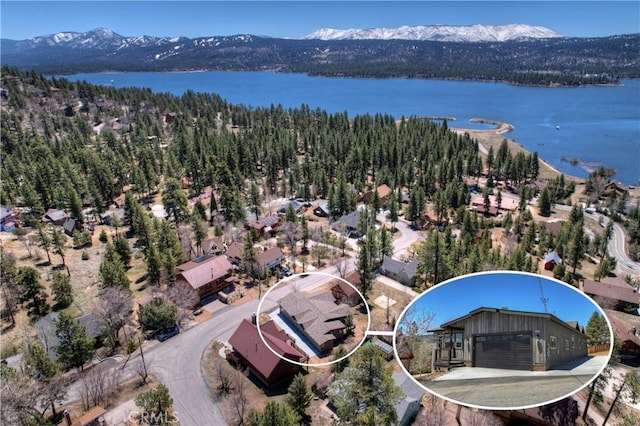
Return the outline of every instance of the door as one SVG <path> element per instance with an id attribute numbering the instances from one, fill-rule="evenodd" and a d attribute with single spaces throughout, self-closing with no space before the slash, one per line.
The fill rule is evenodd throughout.
<path id="1" fill-rule="evenodd" d="M 510 369 L 523 370 L 532 370 L 532 337 L 531 332 L 522 332 L 518 333 L 509 333 L 478 335 L 474 336 L 473 341 L 473 355 L 474 361 L 473 366 L 478 367 Z"/>

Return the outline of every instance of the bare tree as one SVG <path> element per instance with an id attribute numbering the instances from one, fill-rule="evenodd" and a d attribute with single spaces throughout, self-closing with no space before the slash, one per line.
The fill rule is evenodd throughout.
<path id="1" fill-rule="evenodd" d="M 112 350 L 118 346 L 119 342 L 118 336 L 120 329 L 124 327 L 130 319 L 133 305 L 133 301 L 130 292 L 119 286 L 113 286 L 107 288 L 99 297 L 95 304 L 95 311 L 102 323 L 104 330 L 108 336 L 108 340 Z"/>
<path id="2" fill-rule="evenodd" d="M 281 230 L 284 238 L 284 242 L 289 246 L 292 255 L 295 255 L 296 251 L 296 245 L 299 240 L 301 236 L 301 232 L 299 224 L 296 222 L 286 222 L 282 225 Z"/>
<path id="3" fill-rule="evenodd" d="M 178 283 L 175 284 L 167 288 L 166 296 L 178 307 L 178 315 L 177 319 L 179 324 L 183 324 L 189 318 L 194 307 L 200 299 L 197 292 L 189 286 Z"/>
<path id="4" fill-rule="evenodd" d="M 446 406 L 447 402 L 444 400 L 432 394 L 427 394 L 423 400 L 424 409 L 420 411 L 420 413 L 414 422 L 415 424 L 436 425 L 442 425 L 449 424 L 449 415 Z"/>
<path id="5" fill-rule="evenodd" d="M 119 377 L 120 373 L 118 369 L 110 369 L 105 365 L 100 364 L 83 373 L 81 380 L 82 387 L 80 392 L 84 410 L 88 410 L 93 407 L 100 405 L 108 405 L 115 400 L 118 390 Z"/>
<path id="6" fill-rule="evenodd" d="M 0 369 L 2 372 L 2 379 L 0 382 L 0 393 L 1 397 L 0 412 L 0 423 L 8 425 L 40 424 L 45 421 L 44 416 L 38 406 L 40 394 L 40 390 L 37 381 L 18 374 L 15 370 L 3 365 Z"/>
<path id="7" fill-rule="evenodd" d="M 611 405 L 603 422 L 603 426 L 607 424 L 607 422 L 617 403 L 621 396 L 624 400 L 633 404 L 637 403 L 640 396 L 640 373 L 633 371 L 628 371 L 622 378 L 622 383 L 618 386 L 614 388 L 615 396 Z"/>
<path id="8" fill-rule="evenodd" d="M 177 234 L 184 254 L 187 259 L 192 259 L 194 252 L 192 246 L 192 232 L 191 228 L 189 224 L 179 224 L 177 228 Z"/>
<path id="9" fill-rule="evenodd" d="M 240 370 L 234 370 L 232 374 L 233 386 L 233 392 L 231 395 L 231 400 L 237 419 L 237 424 L 244 425 L 244 419 L 249 402 L 247 392 L 246 378 Z"/>
<path id="10" fill-rule="evenodd" d="M 33 244 L 29 240 L 27 236 L 29 232 L 27 228 L 15 228 L 12 232 L 16 239 L 22 243 L 28 253 L 28 257 L 31 258 L 33 257 L 32 248 L 33 250 Z"/>
<path id="11" fill-rule="evenodd" d="M 414 357 L 412 364 L 412 373 L 419 373 L 429 368 L 431 361 L 431 346 L 425 341 L 424 337 L 428 330 L 432 328 L 432 323 L 438 314 L 414 303 L 405 313 L 401 320 L 402 337 Z"/>
<path id="12" fill-rule="evenodd" d="M 228 395 L 231 391 L 233 387 L 232 375 L 230 367 L 226 361 L 222 359 L 216 359 L 214 362 L 214 369 L 215 377 L 217 380 L 217 387 L 218 395 L 221 396 Z"/>
<path id="13" fill-rule="evenodd" d="M 347 259 L 348 258 L 340 257 L 338 261 L 335 264 L 336 271 L 339 277 L 344 279 L 346 276 L 349 264 L 349 263 Z"/>
<path id="14" fill-rule="evenodd" d="M 489 411 L 482 410 L 468 409 L 464 409 L 461 417 L 461 421 L 462 425 L 469 426 L 499 426 L 503 425 L 502 421 L 499 418 Z"/>
<path id="15" fill-rule="evenodd" d="M 149 375 L 148 370 L 150 363 L 151 362 L 147 363 L 143 358 L 141 358 L 136 361 L 134 365 L 134 369 L 136 373 L 140 378 L 142 382 L 142 384 L 146 384 Z"/>

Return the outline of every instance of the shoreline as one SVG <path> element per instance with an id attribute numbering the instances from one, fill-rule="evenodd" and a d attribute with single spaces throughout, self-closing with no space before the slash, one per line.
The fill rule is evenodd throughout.
<path id="1" fill-rule="evenodd" d="M 472 137 L 478 141 L 479 149 L 482 154 L 487 155 L 489 148 L 493 146 L 495 151 L 502 142 L 506 138 L 510 151 L 515 152 L 522 151 L 526 153 L 532 153 L 521 145 L 516 143 L 513 139 L 503 136 L 505 133 L 509 133 L 515 129 L 514 125 L 505 122 L 483 118 L 473 118 L 468 121 L 477 123 L 490 124 L 497 126 L 492 129 L 471 129 L 460 127 L 450 127 L 450 130 L 454 131 L 460 134 L 468 133 Z M 567 178 L 582 184 L 585 179 L 565 173 L 553 166 L 542 158 L 537 157 L 542 166 L 541 173 L 544 168 L 550 173 L 559 176 L 563 174 Z"/>

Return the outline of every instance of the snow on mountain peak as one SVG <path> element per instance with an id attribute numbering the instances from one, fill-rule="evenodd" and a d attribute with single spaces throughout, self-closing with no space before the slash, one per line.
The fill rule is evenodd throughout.
<path id="1" fill-rule="evenodd" d="M 545 38 L 562 37 L 561 35 L 545 27 L 516 24 L 497 26 L 476 24 L 465 26 L 443 25 L 419 26 L 403 26 L 396 28 L 341 29 L 322 28 L 303 38 L 307 39 L 338 40 L 374 39 L 383 40 L 401 39 L 410 40 L 454 41 L 463 42 L 494 41 L 503 41 L 526 38 Z"/>

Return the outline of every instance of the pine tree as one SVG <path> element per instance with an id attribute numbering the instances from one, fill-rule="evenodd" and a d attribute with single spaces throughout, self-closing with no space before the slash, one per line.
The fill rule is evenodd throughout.
<path id="1" fill-rule="evenodd" d="M 66 237 L 59 229 L 54 229 L 51 234 L 51 241 L 54 253 L 58 254 L 61 258 L 63 267 L 66 268 L 68 275 L 70 275 L 70 271 L 66 264 L 65 259 L 66 241 Z"/>
<path id="2" fill-rule="evenodd" d="M 388 202 L 389 212 L 389 219 L 392 225 L 392 232 L 395 232 L 396 230 L 395 226 L 399 219 L 399 204 L 398 199 L 395 193 L 392 193 L 389 198 Z"/>
<path id="3" fill-rule="evenodd" d="M 585 332 L 587 337 L 587 343 L 589 346 L 602 345 L 610 342 L 610 332 L 605 318 L 598 311 L 594 311 L 587 323 Z"/>
<path id="4" fill-rule="evenodd" d="M 305 412 L 312 400 L 312 394 L 307 384 L 305 377 L 299 372 L 294 378 L 288 389 L 288 393 L 286 399 L 286 403 L 290 405 L 297 414 L 302 418 L 306 416 Z"/>
<path id="5" fill-rule="evenodd" d="M 38 392 L 45 397 L 51 408 L 53 417 L 56 418 L 56 402 L 63 400 L 66 395 L 66 380 L 60 373 L 60 366 L 56 361 L 52 360 L 39 342 L 35 341 L 27 344 L 23 356 L 24 372 L 31 378 L 37 381 L 38 385 Z"/>
<path id="6" fill-rule="evenodd" d="M 401 396 L 401 390 L 394 382 L 392 377 L 393 369 L 387 365 L 378 348 L 369 343 L 364 345 L 355 353 L 350 362 L 350 366 L 337 376 L 334 382 L 330 385 L 327 393 L 331 402 L 335 405 L 341 420 L 357 424 L 393 424 L 398 420 L 395 407 Z"/>
<path id="7" fill-rule="evenodd" d="M 550 216 L 553 203 L 552 200 L 552 195 L 549 189 L 546 187 L 541 191 L 538 202 L 538 206 L 540 213 L 540 215 L 545 216 Z M 524 199 L 524 196 L 521 195 L 521 199 Z"/>
<path id="8" fill-rule="evenodd" d="M 35 269 L 31 267 L 21 267 L 17 269 L 16 280 L 17 287 L 21 289 L 20 300 L 22 303 L 26 303 L 29 317 L 36 319 L 45 315 L 49 308 L 47 301 L 47 295 L 44 290 L 44 286 L 40 282 L 40 273 Z"/>
<path id="9" fill-rule="evenodd" d="M 187 216 L 187 205 L 188 201 L 185 193 L 182 189 L 178 180 L 174 178 L 169 178 L 165 183 L 165 187 L 162 196 L 163 207 L 169 217 L 173 219 L 174 223 L 179 223 Z"/>
<path id="10" fill-rule="evenodd" d="M 51 288 L 54 296 L 54 300 L 56 303 L 55 309 L 63 309 L 71 305 L 73 301 L 73 289 L 70 283 L 70 277 L 64 274 L 59 271 L 55 271 L 52 275 L 52 281 Z"/>
<path id="11" fill-rule="evenodd" d="M 379 239 L 380 249 L 380 253 L 381 257 L 380 261 L 383 262 L 385 256 L 393 256 L 393 249 L 392 236 L 387 229 L 386 226 L 381 226 Z"/>
<path id="12" fill-rule="evenodd" d="M 155 421 L 159 421 L 159 424 L 171 424 L 174 418 L 171 409 L 173 404 L 173 400 L 170 395 L 167 387 L 160 383 L 157 388 L 139 394 L 135 399 L 135 404 L 142 409 L 142 411 Z"/>
<path id="13" fill-rule="evenodd" d="M 307 245 L 310 239 L 310 232 L 308 224 L 308 221 L 304 215 L 301 215 L 300 219 L 301 231 L 301 237 L 303 244 L 302 253 L 304 254 L 308 253 Z"/>
<path id="14" fill-rule="evenodd" d="M 59 340 L 59 345 L 55 348 L 60 361 L 67 366 L 78 368 L 82 371 L 85 363 L 93 357 L 94 351 L 94 341 L 87 334 L 85 327 L 74 319 L 67 313 L 62 311 L 54 322 L 56 335 Z"/>
<path id="15" fill-rule="evenodd" d="M 105 288 L 113 286 L 120 286 L 128 290 L 130 285 L 130 281 L 126 274 L 125 266 L 115 248 L 114 244 L 108 243 L 105 247 L 105 254 L 101 262 L 99 269 L 99 278 L 101 282 L 101 287 Z"/>
<path id="16" fill-rule="evenodd" d="M 253 408 L 249 411 L 247 423 L 248 426 L 272 426 L 276 425 L 281 426 L 299 426 L 300 418 L 296 412 L 287 403 L 278 403 L 270 400 L 265 406 L 263 411 L 260 412 Z"/>
<path id="17" fill-rule="evenodd" d="M 372 228 L 367 234 L 365 239 L 360 245 L 356 262 L 356 268 L 360 276 L 360 290 L 365 299 L 373 284 L 373 276 L 374 268 L 373 270 L 375 245 L 375 229 Z"/>
<path id="18" fill-rule="evenodd" d="M 115 238 L 113 242 L 114 248 L 118 254 L 121 260 L 125 267 L 128 267 L 131 261 L 132 255 L 131 249 L 129 243 L 127 239 L 119 236 L 119 237 Z"/>

